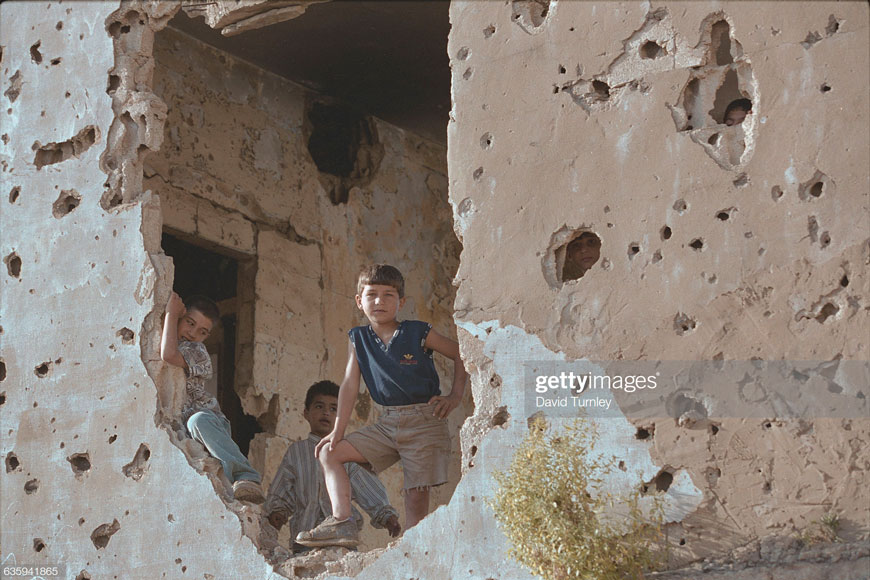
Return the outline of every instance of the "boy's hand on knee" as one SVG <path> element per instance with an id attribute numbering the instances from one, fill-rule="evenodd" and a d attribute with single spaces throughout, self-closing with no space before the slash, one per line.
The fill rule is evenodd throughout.
<path id="1" fill-rule="evenodd" d="M 435 404 L 434 414 L 436 417 L 444 419 L 459 405 L 460 401 L 459 399 L 452 396 L 433 396 L 428 402 L 429 405 Z"/>
<path id="2" fill-rule="evenodd" d="M 314 455 L 319 458 L 320 451 L 325 447 L 331 452 L 335 447 L 335 446 L 344 438 L 333 430 L 319 441 L 315 448 Z"/>

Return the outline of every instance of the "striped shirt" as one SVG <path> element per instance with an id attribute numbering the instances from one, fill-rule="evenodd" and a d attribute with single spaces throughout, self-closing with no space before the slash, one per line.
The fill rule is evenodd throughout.
<path id="1" fill-rule="evenodd" d="M 311 433 L 307 438 L 292 444 L 284 455 L 269 489 L 264 511 L 267 516 L 276 512 L 288 517 L 291 537 L 295 538 L 298 532 L 311 530 L 333 512 L 320 462 L 314 457 L 314 449 L 321 438 Z M 387 520 L 392 516 L 398 516 L 397 512 L 389 503 L 385 487 L 375 475 L 358 464 L 351 462 L 344 465 L 350 479 L 352 499 L 370 516 L 373 527 L 384 528 Z M 353 517 L 361 529 L 363 520 L 359 511 L 353 508 Z"/>

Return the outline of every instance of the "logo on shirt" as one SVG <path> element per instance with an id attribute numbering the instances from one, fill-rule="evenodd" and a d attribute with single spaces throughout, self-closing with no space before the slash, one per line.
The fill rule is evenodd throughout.
<path id="1" fill-rule="evenodd" d="M 418 361 L 414 359 L 413 355 L 408 353 L 403 355 L 399 362 L 402 365 L 414 365 L 418 364 Z"/>

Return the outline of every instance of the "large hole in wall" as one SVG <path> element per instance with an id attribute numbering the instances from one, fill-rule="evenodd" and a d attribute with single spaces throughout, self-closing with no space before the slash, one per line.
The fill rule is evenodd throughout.
<path id="1" fill-rule="evenodd" d="M 240 277 L 240 265 L 238 259 L 200 241 L 165 232 L 162 238 L 162 246 L 165 253 L 173 258 L 175 273 L 173 289 L 183 298 L 195 295 L 204 295 L 215 301 L 221 312 L 221 323 L 214 328 L 204 343 L 212 359 L 214 374 L 206 386 L 217 399 L 222 411 L 230 421 L 234 440 L 244 454 L 248 454 L 250 442 L 256 434 L 264 431 L 257 419 L 245 413 L 239 395 L 235 390 L 236 376 L 236 363 L 239 353 L 238 323 L 241 305 L 238 296 L 239 285 L 251 285 L 254 281 L 246 276 Z"/>
<path id="2" fill-rule="evenodd" d="M 343 61 L 359 63 L 358 55 L 375 38 L 383 59 L 401 57 L 400 51 L 382 51 L 382 45 L 403 37 L 414 22 L 399 17 L 387 34 L 379 35 L 363 22 L 372 7 L 348 3 L 337 9 L 330 4 L 311 6 L 301 18 L 225 39 L 212 30 L 199 34 L 186 26 L 206 26 L 199 18 L 178 26 L 190 37 L 169 29 L 155 38 L 155 92 L 168 106 L 163 146 L 145 160 L 146 187 L 159 194 L 165 223 L 162 250 L 174 259 L 174 289 L 183 296 L 197 291 L 217 298 L 226 315 L 225 302 L 256 305 L 258 321 L 248 323 L 259 347 L 275 337 L 275 325 L 287 330 L 269 361 L 270 352 L 250 354 L 247 368 L 236 366 L 234 389 L 260 424 L 240 436 L 237 422 L 251 417 L 232 417 L 231 403 L 218 396 L 221 407 L 233 425 L 233 437 L 268 482 L 275 476 L 282 444 L 300 439 L 302 401 L 308 385 L 318 379 L 342 380 L 335 361 L 346 356 L 346 336 L 341 330 L 360 324 L 352 301 L 354 272 L 367 261 L 391 261 L 401 268 L 415 289 L 402 315 L 432 320 L 437 329 L 452 330 L 452 280 L 458 256 L 447 197 L 445 148 L 355 98 L 361 86 L 347 80 L 351 99 L 310 77 L 284 75 L 275 64 L 311 61 L 329 77 L 342 75 Z M 205 250 L 237 261 L 237 295 L 215 296 L 213 292 L 230 284 L 203 273 L 203 265 L 183 266 L 185 255 Z M 432 93 L 433 68 L 418 62 L 420 86 L 391 97 L 395 101 L 423 101 L 422 94 Z M 303 325 L 315 331 L 299 339 L 312 358 L 277 374 Z M 444 33 L 436 52 L 445 60 L 444 117 L 437 130 L 446 138 L 446 119 L 450 106 L 446 43 L 449 23 L 444 3 Z M 401 465 L 382 475 L 390 501 L 402 515 Z M 462 472 L 457 460 L 446 484 L 433 490 L 430 511 L 449 500 Z M 366 524 L 361 537 L 369 549 L 386 545 L 390 537 Z M 302 274 L 313 273 L 314 287 L 294 294 L 296 275 L 283 268 L 297 266 Z M 468 411 L 463 408 L 450 416 L 455 460 L 459 458 L 458 425 Z M 328 25 L 328 51 L 316 49 L 317 22 Z M 236 320 L 236 356 L 245 355 L 244 320 Z M 412 3 L 395 3 L 374 10 L 383 21 Z M 358 29 L 365 31 L 359 49 L 340 49 Z M 248 260 L 259 264 L 255 293 L 253 276 L 245 276 Z M 426 248 L 426 267 L 417 266 L 415 245 Z M 355 420 L 365 421 L 365 398 L 359 398 Z M 120 94 L 126 87 L 109 76 L 107 87 Z M 206 344 L 209 352 L 226 359 L 221 345 Z M 266 401 L 274 376 L 281 394 Z M 287 263 L 271 253 L 287 244 Z M 411 42 L 416 60 L 421 50 L 419 34 Z M 395 227 L 415 232 L 396 241 Z M 322 317 L 325 335 L 307 318 Z M 439 212 L 432 194 L 443 196 L 444 213 Z M 303 36 L 307 40 L 300 51 L 289 46 Z M 280 271 L 266 271 L 273 260 L 282 262 Z M 400 76 L 382 62 L 380 67 L 390 77 Z M 150 339 L 146 327 L 135 338 L 144 342 Z M 207 279 L 185 281 L 185 271 Z M 382 72 L 367 68 L 368 82 Z M 317 21 L 318 11 L 330 12 L 330 18 Z M 248 446 L 246 439 L 257 430 L 263 430 Z M 341 296 L 326 305 L 325 294 Z M 240 296 L 243 287 L 251 291 L 248 299 Z M 151 315 L 162 316 L 161 303 Z M 287 537 L 280 537 L 280 546 L 288 547 Z M 193 46 L 199 39 L 213 46 Z M 450 389 L 442 372 L 442 389 Z M 194 287 L 200 281 L 208 291 Z M 273 33 L 282 41 L 269 41 Z"/>

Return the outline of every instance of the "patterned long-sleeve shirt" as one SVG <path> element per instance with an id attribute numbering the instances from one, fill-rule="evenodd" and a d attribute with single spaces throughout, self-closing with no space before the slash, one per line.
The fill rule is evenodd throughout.
<path id="1" fill-rule="evenodd" d="M 220 417 L 224 417 L 219 407 L 218 401 L 206 390 L 205 381 L 213 375 L 211 360 L 205 346 L 200 342 L 178 340 L 178 349 L 187 364 L 186 375 L 186 394 L 182 411 L 182 420 L 185 424 L 189 418 L 198 411 L 209 411 Z"/>
<path id="2" fill-rule="evenodd" d="M 312 529 L 332 513 L 331 503 L 327 493 L 324 476 L 319 462 L 314 455 L 314 449 L 321 438 L 310 433 L 307 438 L 291 445 L 285 454 L 271 483 L 264 510 L 265 514 L 279 513 L 289 518 L 291 538 L 295 538 L 298 532 Z M 372 525 L 376 528 L 384 528 L 387 520 L 392 516 L 398 516 L 397 512 L 389 503 L 385 488 L 378 478 L 372 473 L 355 463 L 348 463 L 344 465 L 350 479 L 352 499 L 370 516 Z M 362 519 L 359 512 L 353 507 L 353 516 L 358 525 L 362 527 Z"/>

